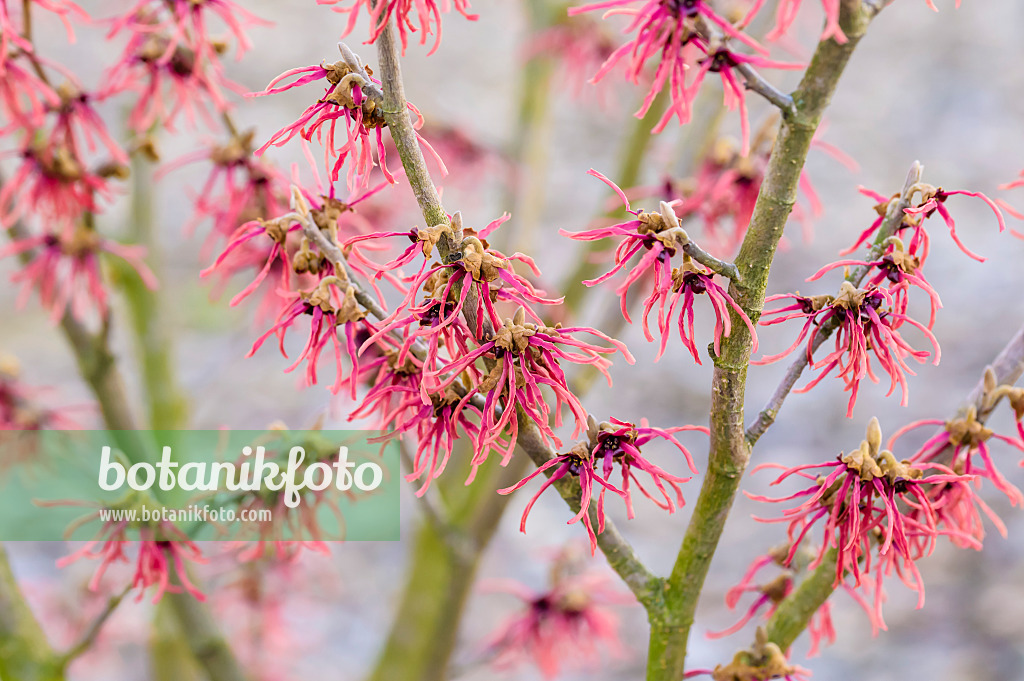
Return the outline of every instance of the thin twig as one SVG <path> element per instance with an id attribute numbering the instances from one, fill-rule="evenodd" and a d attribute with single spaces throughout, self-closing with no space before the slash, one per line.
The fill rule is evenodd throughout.
<path id="1" fill-rule="evenodd" d="M 735 264 L 723 261 L 711 255 L 690 239 L 686 231 L 682 228 L 677 215 L 669 202 L 661 201 L 660 206 L 660 216 L 668 228 L 658 233 L 659 238 L 673 237 L 685 253 L 698 262 L 704 265 L 714 272 L 728 278 L 737 283 L 741 282 L 740 273 Z"/>
<path id="2" fill-rule="evenodd" d="M 745 87 L 751 91 L 757 93 L 781 111 L 786 118 L 797 114 L 797 109 L 792 97 L 779 90 L 765 79 L 757 70 L 747 63 L 738 63 L 733 69 L 743 76 Z M 706 40 L 711 44 L 722 44 L 728 42 L 728 38 L 715 26 L 701 16 L 697 19 L 697 28 Z"/>
<path id="3" fill-rule="evenodd" d="M 61 656 L 61 664 L 65 666 L 92 647 L 105 624 L 124 598 L 131 590 L 131 584 L 119 593 L 110 598 L 102 611 L 93 621 L 80 639 Z"/>
<path id="4" fill-rule="evenodd" d="M 796 111 L 792 97 L 779 90 L 760 75 L 750 64 L 740 63 L 734 69 L 743 76 L 746 88 L 758 94 L 782 111 L 784 115 L 793 115 Z"/>
<path id="5" fill-rule="evenodd" d="M 730 279 L 735 282 L 741 281 L 741 277 L 738 269 L 735 264 L 718 259 L 706 252 L 698 245 L 691 241 L 689 241 L 682 246 L 682 250 L 692 258 L 714 272 Z"/>
<path id="6" fill-rule="evenodd" d="M 427 520 L 449 548 L 463 561 L 468 561 L 476 553 L 478 548 L 472 538 L 464 531 L 449 520 L 447 511 L 439 507 L 434 495 L 428 492 L 421 494 L 417 494 L 417 502 L 423 511 Z M 399 450 L 403 463 L 410 473 L 415 470 L 414 460 L 408 449 L 408 444 L 406 440 L 399 440 Z"/>

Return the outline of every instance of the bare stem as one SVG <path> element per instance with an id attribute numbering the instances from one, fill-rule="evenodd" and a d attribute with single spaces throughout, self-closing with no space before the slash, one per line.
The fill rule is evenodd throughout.
<path id="1" fill-rule="evenodd" d="M 395 43 L 393 22 L 389 20 L 376 41 L 381 79 L 383 86 L 383 113 L 412 189 L 428 227 L 449 223 L 438 193 L 431 179 L 413 127 L 405 95 L 398 50 Z"/>
<path id="2" fill-rule="evenodd" d="M 53 650 L 39 624 L 22 595 L 9 563 L 5 548 L 0 544 L 0 678 L 22 681 L 62 681 L 64 677 L 59 655 Z"/>
<path id="3" fill-rule="evenodd" d="M 752 67 L 748 64 L 743 63 L 737 65 L 736 70 L 744 77 L 746 88 L 758 94 L 782 111 L 784 115 L 794 115 L 796 110 L 793 98 L 779 90 L 766 80 Z"/>
<path id="4" fill-rule="evenodd" d="M 741 320 L 733 312 L 733 333 L 723 342 L 721 355 L 715 359 L 711 413 L 711 443 L 707 472 L 664 596 L 666 608 L 652 618 L 647 674 L 648 681 L 677 681 L 684 673 L 688 639 L 700 593 L 750 454 L 742 422 L 747 368 L 750 359 L 751 335 Z M 799 178 L 815 132 L 837 86 L 840 77 L 869 22 L 858 0 L 844 0 L 841 6 L 841 27 L 849 40 L 842 45 L 830 39 L 820 43 L 793 98 L 795 111 L 785 117 L 765 174 L 750 225 L 736 261 L 742 280 L 731 285 L 730 294 L 755 324 L 762 311 L 768 276 L 779 240 L 796 199 Z"/>
<path id="5" fill-rule="evenodd" d="M 62 664 L 66 665 L 92 647 L 105 624 L 131 589 L 130 586 L 109 599 L 100 614 L 95 618 L 79 640 L 66 651 L 61 657 Z"/>
<path id="6" fill-rule="evenodd" d="M 736 265 L 719 259 L 709 254 L 694 242 L 690 241 L 683 246 L 681 249 L 693 259 L 706 267 L 713 272 L 728 278 L 734 281 L 740 281 L 741 277 L 738 269 Z"/>

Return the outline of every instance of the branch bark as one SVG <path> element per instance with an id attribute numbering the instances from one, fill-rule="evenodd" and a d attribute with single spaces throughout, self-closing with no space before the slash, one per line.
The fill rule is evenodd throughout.
<path id="1" fill-rule="evenodd" d="M 710 455 L 704 482 L 665 592 L 665 610 L 652 617 L 647 673 L 647 681 L 677 681 L 684 673 L 688 639 L 700 593 L 750 454 L 743 423 L 744 396 L 751 343 L 750 332 L 733 312 L 733 334 L 722 344 L 722 354 L 716 358 L 712 390 Z M 793 95 L 794 111 L 785 113 L 748 230 L 736 261 L 742 281 L 731 283 L 730 294 L 755 324 L 762 310 L 769 271 L 779 240 L 796 199 L 798 182 L 813 137 L 851 55 L 868 27 L 869 19 L 859 0 L 843 0 L 841 7 L 841 27 L 849 40 L 842 45 L 830 39 L 820 43 L 800 84 Z"/>
<path id="2" fill-rule="evenodd" d="M 15 681 L 63 681 L 64 677 L 62 660 L 49 644 L 41 628 L 21 594 L 10 566 L 5 548 L 0 544 L 0 678 Z"/>
<path id="3" fill-rule="evenodd" d="M 393 25 L 389 23 L 376 40 L 383 92 L 385 116 L 409 180 L 425 218 L 431 224 L 440 224 L 438 216 L 447 217 L 427 170 L 407 109 L 397 48 L 394 41 Z M 609 562 L 620 574 L 634 592 L 645 591 L 639 584 L 646 578 L 643 573 L 653 577 L 639 562 L 634 552 L 611 523 L 606 522 L 607 544 L 610 551 Z M 536 462 L 544 463 L 555 455 L 542 441 L 533 423 L 519 414 L 520 427 L 518 446 Z M 579 511 L 579 495 L 577 490 L 574 510 Z M 599 546 L 604 547 L 599 538 Z"/>

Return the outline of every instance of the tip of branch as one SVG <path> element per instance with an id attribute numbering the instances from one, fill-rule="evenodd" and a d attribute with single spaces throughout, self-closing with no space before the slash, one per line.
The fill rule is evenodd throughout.
<path id="1" fill-rule="evenodd" d="M 923 165 L 916 159 L 912 164 L 907 176 L 903 194 L 906 195 L 914 185 L 920 183 L 923 175 Z"/>
<path id="2" fill-rule="evenodd" d="M 338 42 L 337 46 L 344 60 L 348 66 L 357 71 L 361 71 L 363 66 L 359 57 L 343 42 Z"/>

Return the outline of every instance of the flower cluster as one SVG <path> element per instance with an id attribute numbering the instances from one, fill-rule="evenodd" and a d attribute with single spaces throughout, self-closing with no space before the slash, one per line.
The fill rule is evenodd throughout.
<path id="1" fill-rule="evenodd" d="M 725 104 L 729 110 L 739 108 L 743 135 L 741 154 L 746 155 L 749 149 L 749 137 L 742 69 L 750 66 L 787 69 L 802 68 L 801 65 L 772 61 L 763 56 L 749 55 L 730 49 L 729 40 L 738 41 L 761 55 L 768 54 L 765 48 L 716 12 L 703 0 L 649 0 L 637 8 L 635 0 L 610 0 L 568 10 L 570 15 L 606 9 L 606 14 L 622 14 L 632 18 L 623 33 L 636 35 L 612 53 L 595 75 L 593 81 L 598 82 L 620 63 L 625 63 L 627 79 L 637 84 L 644 75 L 649 62 L 659 60 L 646 97 L 636 116 L 641 117 L 647 114 L 657 95 L 667 87 L 670 103 L 653 131 L 660 132 L 674 116 L 683 124 L 690 121 L 692 103 L 707 74 L 712 71 L 720 76 L 725 92 Z M 693 77 L 687 83 L 687 71 L 693 72 Z"/>
<path id="2" fill-rule="evenodd" d="M 943 218 L 954 240 L 964 253 L 977 260 L 984 260 L 967 249 L 956 234 L 956 226 L 945 205 L 948 198 L 960 194 L 980 198 L 994 211 L 1001 231 L 1006 225 L 996 204 L 981 193 L 958 191 L 948 192 L 919 181 L 907 189 L 906 194 L 887 198 L 867 190 L 861 191 L 875 199 L 877 218 L 844 255 L 875 238 L 869 254 L 865 259 L 844 259 L 827 265 L 807 279 L 813 281 L 838 268 L 845 268 L 846 277 L 837 295 L 804 296 L 798 293 L 769 296 L 765 302 L 792 300 L 790 304 L 765 311 L 760 323 L 769 326 L 797 318 L 804 318 L 804 324 L 795 342 L 783 352 L 761 358 L 755 364 L 774 362 L 790 354 L 806 339 L 807 364 L 822 372 L 798 392 L 809 390 L 836 369 L 850 395 L 847 416 L 852 415 L 861 380 L 866 377 L 878 383 L 871 361 L 872 355 L 890 380 L 889 395 L 900 387 L 902 407 L 908 404 L 907 374 L 913 374 L 905 359 L 912 358 L 922 363 L 931 355 L 934 365 L 940 361 L 940 346 L 931 331 L 941 302 L 937 292 L 928 281 L 923 270 L 929 251 L 929 237 L 923 225 L 927 218 L 937 213 Z M 928 296 L 930 311 L 928 323 L 922 324 L 908 315 L 910 293 L 916 287 Z M 914 350 L 903 338 L 899 330 L 905 324 L 918 328 L 932 344 L 933 352 Z M 835 350 L 816 361 L 812 353 L 835 331 Z M 892 211 L 904 200 L 910 202 L 901 215 Z M 883 224 L 893 230 L 882 234 Z M 864 281 L 863 289 L 856 285 Z"/>
<path id="3" fill-rule="evenodd" d="M 701 363 L 694 337 L 694 296 L 707 293 L 716 317 L 713 345 L 716 355 L 720 352 L 721 339 L 731 334 L 731 312 L 735 313 L 750 330 L 755 351 L 757 347 L 757 338 L 749 318 L 724 288 L 715 281 L 713 272 L 694 263 L 685 249 L 691 243 L 688 235 L 681 227 L 673 206 L 662 201 L 660 213 L 633 211 L 625 194 L 614 183 L 592 169 L 590 174 L 605 182 L 616 192 L 635 219 L 622 223 L 575 233 L 561 230 L 561 234 L 577 240 L 590 241 L 618 237 L 622 238 L 615 252 L 614 267 L 599 278 L 583 282 L 588 286 L 597 285 L 626 270 L 634 256 L 643 253 L 638 262 L 630 269 L 616 290 L 624 319 L 631 321 L 626 301 L 630 288 L 642 280 L 653 279 L 651 292 L 644 301 L 643 330 L 648 341 L 654 341 L 648 322 L 649 315 L 656 306 L 658 310 L 657 326 L 661 339 L 658 356 L 664 354 L 670 334 L 669 324 L 675 319 L 680 338 L 697 363 Z M 682 255 L 680 267 L 672 267 L 672 260 L 677 255 Z"/>
<path id="4" fill-rule="evenodd" d="M 870 366 L 872 356 L 890 379 L 889 396 L 899 387 L 901 391 L 901 406 L 907 406 L 909 396 L 906 374 L 915 375 L 904 359 L 909 356 L 922 363 L 930 356 L 937 365 L 941 356 L 937 340 L 927 326 L 899 312 L 896 293 L 874 285 L 860 290 L 845 280 L 837 296 L 803 296 L 798 293 L 769 296 L 765 303 L 789 298 L 795 302 L 772 310 L 766 310 L 760 323 L 766 327 L 796 318 L 804 318 L 804 324 L 795 342 L 782 353 L 764 357 L 751 363 L 764 364 L 776 361 L 790 354 L 806 339 L 806 353 L 808 365 L 821 372 L 797 393 L 810 390 L 834 370 L 844 381 L 846 391 L 850 392 L 847 416 L 852 416 L 861 380 L 866 377 L 877 383 L 878 378 Z M 906 322 L 922 332 L 932 344 L 933 352 L 913 349 L 901 335 L 898 328 Z M 835 342 L 833 352 L 815 361 L 813 354 L 822 336 L 822 328 L 835 328 Z"/>
<path id="5" fill-rule="evenodd" d="M 326 81 L 324 93 L 316 102 L 308 106 L 298 119 L 275 133 L 255 154 L 262 155 L 270 146 L 282 146 L 297 136 L 308 141 L 315 135 L 324 146 L 325 160 L 332 182 L 336 180 L 348 160 L 348 187 L 352 191 L 368 186 L 372 169 L 378 165 L 388 181 L 394 183 L 395 179 L 386 164 L 383 131 L 387 124 L 384 116 L 379 81 L 373 78 L 372 71 L 343 45 L 339 44 L 343 59 L 331 64 L 324 62 L 319 65 L 292 69 L 272 80 L 265 90 L 251 96 L 261 96 L 275 94 L 313 82 Z M 414 106 L 409 104 L 409 109 L 417 117 L 416 128 L 422 127 L 423 120 Z M 447 172 L 441 159 L 434 155 L 443 175 Z M 433 154 L 431 146 L 420 137 L 420 143 Z M 339 136 L 338 121 L 345 127 Z"/>
<path id="6" fill-rule="evenodd" d="M 663 429 L 649 426 L 645 421 L 639 426 L 613 418 L 608 422 L 598 424 L 591 418 L 589 425 L 587 441 L 578 443 L 566 453 L 557 455 L 515 485 L 499 491 L 503 495 L 518 490 L 542 473 L 548 477 L 527 505 L 522 516 L 520 528 L 524 532 L 527 518 L 535 503 L 547 488 L 565 478 L 578 480 L 581 491 L 580 508 L 569 524 L 582 520 L 590 537 L 592 551 L 596 550 L 597 540 L 596 535 L 603 531 L 605 522 L 604 499 L 607 490 L 623 499 L 629 518 L 635 517 L 630 489 L 631 482 L 639 488 L 642 494 L 670 513 L 686 504 L 679 485 L 692 479 L 671 475 L 644 457 L 640 448 L 655 439 L 665 440 L 677 448 L 695 475 L 697 470 L 690 453 L 673 437 L 674 433 L 688 431 L 709 432 L 705 426 L 683 426 Z M 653 491 L 645 488 L 636 472 L 646 473 L 654 487 Z M 596 493 L 597 499 L 595 516 L 598 522 L 596 533 L 591 518 L 591 504 Z M 619 482 L 611 481 L 617 469 L 619 473 Z"/>
<path id="7" fill-rule="evenodd" d="M 245 33 L 246 26 L 266 24 L 230 0 L 205 0 L 198 2 L 187 0 L 138 0 L 128 10 L 111 21 L 108 38 L 128 37 L 118 62 L 108 70 L 99 95 L 104 98 L 127 91 L 136 93 L 137 98 L 129 116 L 129 126 L 139 135 L 145 135 L 154 124 L 173 130 L 176 119 L 183 114 L 190 126 L 195 126 L 197 114 L 209 127 L 216 127 L 211 112 L 224 113 L 230 108 L 226 92 L 240 93 L 242 89 L 225 76 L 221 57 L 230 44 L 210 33 L 212 19 L 228 28 L 240 55 L 252 46 Z"/>
<path id="8" fill-rule="evenodd" d="M 512 266 L 519 262 L 539 274 L 531 260 L 522 254 L 505 255 L 490 247 L 485 239 L 508 218 L 499 218 L 478 232 L 462 226 L 459 214 L 451 217 L 450 224 L 393 232 L 351 233 L 351 225 L 339 220 L 353 207 L 330 197 L 316 197 L 295 187 L 292 196 L 292 212 L 270 220 L 258 219 L 240 227 L 212 270 L 225 265 L 233 253 L 252 241 L 273 243 L 255 279 L 234 300 L 240 302 L 271 277 L 278 282 L 276 295 L 285 299 L 274 324 L 254 343 L 253 352 L 274 335 L 284 355 L 287 332 L 308 319 L 310 326 L 305 345 L 288 370 L 306 364 L 306 385 L 316 384 L 322 351 L 332 345 L 336 369 L 332 390 L 357 400 L 360 384 L 370 385 L 350 418 L 370 418 L 391 437 L 414 436 L 417 442 L 410 479 L 421 481 L 420 494 L 442 473 L 457 441 L 465 437 L 473 446 L 470 481 L 492 451 L 498 451 L 504 464 L 512 457 L 524 418 L 546 443 L 558 448 L 562 444 L 556 433 L 567 410 L 575 425 L 573 438 L 587 428 L 587 412 L 569 387 L 565 364 L 591 365 L 606 373 L 607 355 L 619 351 L 632 363 L 633 359 L 624 345 L 591 328 L 543 325 L 533 306 L 555 304 Z M 405 294 L 390 315 L 382 307 L 386 298 L 378 288 L 376 301 L 356 287 L 349 273 L 360 273 L 374 284 L 385 279 Z M 408 239 L 409 246 L 389 263 L 379 264 L 368 254 L 394 238 Z M 644 467 L 643 459 L 628 459 L 622 471 L 626 498 L 630 465 Z M 595 336 L 598 344 L 579 338 L 582 333 Z M 430 264 L 433 255 L 443 255 L 441 262 Z M 368 309 L 380 319 L 371 323 Z M 517 310 L 504 318 L 503 309 Z"/>
<path id="9" fill-rule="evenodd" d="M 739 620 L 728 628 L 715 632 L 708 632 L 707 637 L 713 639 L 724 638 L 737 632 L 750 622 L 761 610 L 764 618 L 771 617 L 781 602 L 793 592 L 794 586 L 795 568 L 806 567 L 799 565 L 801 556 L 791 561 L 793 570 L 786 566 L 786 560 L 789 555 L 791 547 L 787 544 L 773 549 L 766 554 L 755 558 L 738 584 L 728 590 L 725 599 L 727 607 L 731 610 L 735 609 L 742 597 L 748 593 L 758 594 L 756 598 Z M 819 653 L 822 645 L 828 645 L 835 642 L 835 632 L 831 615 L 831 604 L 827 601 L 813 614 L 806 628 L 810 638 L 810 646 L 807 656 L 812 658 Z M 755 584 L 754 580 L 760 572 L 770 566 L 782 568 L 782 572 L 770 581 L 762 584 Z"/>
<path id="10" fill-rule="evenodd" d="M 0 113 L 5 118 L 2 131 L 17 140 L 19 163 L 0 191 L 0 226 L 11 229 L 15 240 L 0 255 L 19 255 L 25 267 L 13 277 L 24 286 L 23 302 L 32 289 L 38 290 L 43 304 L 55 319 L 67 313 L 80 319 L 91 310 L 105 316 L 108 297 L 100 273 L 99 258 L 104 252 L 126 260 L 151 289 L 157 284 L 142 262 L 143 249 L 119 244 L 100 234 L 94 218 L 105 210 L 117 193 L 113 181 L 127 179 L 129 155 L 109 132 L 95 105 L 120 93 L 135 95 L 128 125 L 140 139 L 130 150 L 153 157 L 155 153 L 147 135 L 157 126 L 171 130 L 182 111 L 191 119 L 196 108 L 210 119 L 204 103 L 223 113 L 228 107 L 222 89 L 234 87 L 224 78 L 218 56 L 226 45 L 209 33 L 213 19 L 227 27 L 242 52 L 249 44 L 243 28 L 260 22 L 229 0 L 186 1 L 138 0 L 123 14 L 109 21 L 109 38 L 128 35 L 128 42 L 118 62 L 106 72 L 102 85 L 89 89 L 68 69 L 36 53 L 29 34 L 30 16 L 13 22 L 4 5 L 0 13 L 3 37 L 0 58 Z M 25 2 L 22 10 L 31 11 L 35 6 L 59 14 L 71 32 L 70 18 L 90 20 L 78 6 L 64 0 Z"/>
<path id="11" fill-rule="evenodd" d="M 20 304 L 25 304 L 34 289 L 39 293 L 42 304 L 55 320 L 67 313 L 80 319 L 92 309 L 104 317 L 108 299 L 100 274 L 99 257 L 103 252 L 126 260 L 151 289 L 157 284 L 143 262 L 144 249 L 120 244 L 97 233 L 94 217 L 114 195 L 110 181 L 126 177 L 128 155 L 113 139 L 93 106 L 94 98 L 72 75 L 53 65 L 54 69 L 69 79 L 59 87 L 51 89 L 46 80 L 34 85 L 26 81 L 23 86 L 37 88 L 31 93 L 14 93 L 7 102 L 8 131 L 20 138 L 20 163 L 0 190 L 0 226 L 10 230 L 12 242 L 0 250 L 0 257 L 19 256 L 24 266 L 11 279 L 22 286 Z M 27 101 L 34 104 L 26 110 L 17 106 Z"/>
<path id="12" fill-rule="evenodd" d="M 602 572 L 584 569 L 579 558 L 573 555 L 571 546 L 557 553 L 552 563 L 549 588 L 539 592 L 512 580 L 490 580 L 481 586 L 487 591 L 507 593 L 519 598 L 524 605 L 521 611 L 508 617 L 484 642 L 484 654 L 493 655 L 493 664 L 500 669 L 512 668 L 525 661 L 533 662 L 545 680 L 556 678 L 565 666 L 584 668 L 592 667 L 602 651 L 614 657 L 622 657 L 625 652 L 619 637 L 617 615 L 609 606 L 628 604 L 632 599 L 612 588 L 608 575 Z"/>
<path id="13" fill-rule="evenodd" d="M 897 460 L 890 450 L 881 448 L 882 434 L 877 419 L 871 419 L 865 439 L 857 450 L 837 456 L 834 462 L 801 465 L 790 468 L 776 464 L 764 464 L 755 469 L 778 468 L 784 471 L 772 484 L 778 484 L 794 476 L 809 481 L 808 486 L 786 497 L 774 498 L 748 494 L 754 500 L 771 504 L 799 500 L 799 505 L 786 510 L 780 518 L 760 521 L 786 523 L 790 550 L 783 563 L 791 565 L 803 540 L 816 526 L 823 529 L 823 538 L 819 551 L 809 567 L 816 567 L 830 555 L 834 555 L 837 586 L 849 579 L 853 588 L 862 587 L 873 594 L 872 621 L 876 627 L 885 629 L 881 609 L 884 600 L 883 579 L 895 572 L 904 583 L 918 591 L 918 608 L 924 603 L 924 586 L 915 562 L 933 551 L 938 537 L 946 535 L 958 543 L 970 539 L 947 512 L 951 489 L 955 489 L 967 505 L 977 504 L 972 487 L 973 475 L 959 473 L 938 461 L 928 461 L 916 456 L 911 459 Z"/>
<path id="14" fill-rule="evenodd" d="M 427 56 L 434 53 L 440 45 L 441 37 L 441 14 L 451 11 L 452 7 L 464 17 L 471 21 L 477 20 L 479 16 L 469 13 L 470 5 L 469 0 L 420 0 L 416 2 L 409 0 L 384 0 L 375 3 L 370 0 L 317 0 L 318 4 L 334 6 L 335 11 L 349 16 L 341 37 L 349 35 L 354 28 L 363 8 L 367 11 L 372 27 L 367 45 L 377 40 L 394 15 L 404 54 L 407 47 L 409 33 L 420 32 L 420 45 L 426 44 L 427 36 L 436 34 L 434 43 Z"/>
<path id="15" fill-rule="evenodd" d="M 136 246 L 126 246 L 100 236 L 88 222 L 83 222 L 64 233 L 49 233 L 18 239 L 0 249 L 0 258 L 15 255 L 22 255 L 27 261 L 23 268 L 12 275 L 11 280 L 22 287 L 18 305 L 26 304 L 32 292 L 37 290 L 42 305 L 56 322 L 66 314 L 81 320 L 93 309 L 101 318 L 107 316 L 107 293 L 100 274 L 100 254 L 108 254 L 121 258 L 133 268 L 148 288 L 155 289 L 159 283 L 143 262 L 144 248 Z"/>
<path id="16" fill-rule="evenodd" d="M 99 560 L 99 564 L 89 584 L 91 591 L 97 591 L 104 575 L 109 568 L 120 563 L 135 564 L 130 586 L 138 592 L 137 599 L 141 601 L 149 587 L 156 587 L 151 602 L 157 603 L 165 593 L 188 593 L 199 600 L 205 600 L 205 596 L 190 580 L 186 563 L 202 564 L 206 562 L 198 546 L 174 523 L 164 521 L 136 522 L 125 520 L 109 520 L 104 522 L 96 538 L 87 542 L 80 549 L 58 560 L 57 566 L 61 567 L 84 558 Z M 139 499 L 128 496 L 115 507 L 125 509 L 138 508 Z M 98 519 L 101 513 L 97 510 L 80 519 L 79 524 Z M 127 553 L 135 548 L 134 560 Z M 137 535 L 139 539 L 130 539 L 129 535 Z M 50 502 L 56 504 L 66 502 Z"/>

